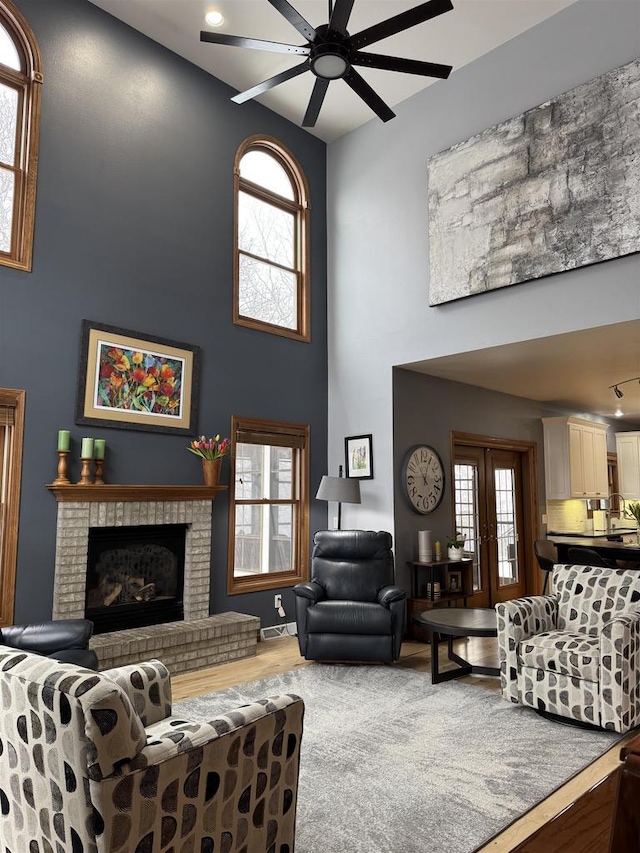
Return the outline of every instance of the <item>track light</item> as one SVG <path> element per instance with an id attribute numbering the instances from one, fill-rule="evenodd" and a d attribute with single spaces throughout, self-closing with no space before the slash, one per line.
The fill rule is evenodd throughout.
<path id="1" fill-rule="evenodd" d="M 623 398 L 624 392 L 617 386 L 630 382 L 639 381 L 640 377 L 638 376 L 620 382 L 610 386 L 607 386 L 612 389 L 617 399 Z"/>

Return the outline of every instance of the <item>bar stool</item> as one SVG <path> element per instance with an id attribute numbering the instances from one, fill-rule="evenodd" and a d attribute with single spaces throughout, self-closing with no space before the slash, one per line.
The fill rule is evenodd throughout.
<path id="1" fill-rule="evenodd" d="M 540 569 L 546 573 L 544 583 L 542 594 L 546 594 L 549 578 L 557 561 L 557 553 L 555 544 L 550 540 L 541 540 L 534 541 L 534 550 L 538 563 Z"/>

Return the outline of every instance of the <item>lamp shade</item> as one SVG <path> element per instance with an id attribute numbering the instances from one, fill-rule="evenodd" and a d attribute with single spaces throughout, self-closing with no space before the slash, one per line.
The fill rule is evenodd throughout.
<path id="1" fill-rule="evenodd" d="M 324 475 L 321 480 L 316 496 L 317 499 L 342 503 L 352 503 L 361 504 L 360 487 L 360 482 L 356 479 L 337 477 L 333 477 Z"/>

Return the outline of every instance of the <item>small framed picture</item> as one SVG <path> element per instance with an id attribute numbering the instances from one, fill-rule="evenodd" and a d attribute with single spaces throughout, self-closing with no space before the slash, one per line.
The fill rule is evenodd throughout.
<path id="1" fill-rule="evenodd" d="M 372 434 L 366 435 L 349 437 L 345 438 L 345 450 L 346 476 L 350 478 L 367 479 L 373 479 Z"/>
<path id="2" fill-rule="evenodd" d="M 457 593 L 462 591 L 462 571 L 456 570 L 448 572 L 448 592 L 453 593 Z"/>

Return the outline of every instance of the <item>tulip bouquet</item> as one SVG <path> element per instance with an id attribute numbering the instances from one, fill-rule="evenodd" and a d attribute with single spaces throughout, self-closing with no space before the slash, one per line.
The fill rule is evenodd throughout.
<path id="1" fill-rule="evenodd" d="M 204 459 L 212 460 L 225 456 L 229 448 L 230 442 L 229 438 L 220 439 L 219 434 L 212 438 L 208 438 L 203 435 L 191 442 L 187 449 L 194 454 Z"/>

